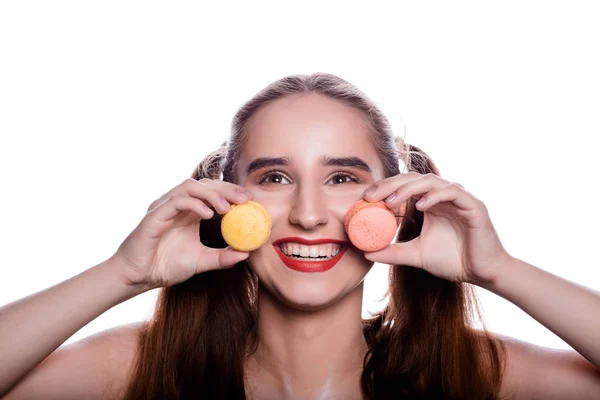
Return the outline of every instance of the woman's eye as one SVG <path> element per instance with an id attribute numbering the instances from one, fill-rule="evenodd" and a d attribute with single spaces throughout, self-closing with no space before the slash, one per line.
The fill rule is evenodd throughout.
<path id="1" fill-rule="evenodd" d="M 329 182 L 333 181 L 336 183 L 344 183 L 354 181 L 356 181 L 356 179 L 350 175 L 348 174 L 336 174 L 338 175 L 334 175 L 329 181 Z M 346 179 L 347 178 L 350 180 L 346 181 Z"/>
<path id="2" fill-rule="evenodd" d="M 262 184 L 265 183 L 281 183 L 281 179 L 286 179 L 282 174 L 278 173 L 267 173 L 262 179 L 260 183 Z M 268 179 L 273 177 L 276 178 L 280 181 L 273 182 L 269 182 Z"/>
<path id="3" fill-rule="evenodd" d="M 269 173 L 264 175 L 260 183 L 262 184 L 271 183 L 280 184 L 278 183 L 283 183 L 282 180 L 288 180 L 285 176 L 280 173 Z M 335 185 L 336 184 L 346 183 L 358 180 L 349 174 L 341 174 L 341 173 L 333 176 L 328 182 L 328 183 L 333 181 Z"/>

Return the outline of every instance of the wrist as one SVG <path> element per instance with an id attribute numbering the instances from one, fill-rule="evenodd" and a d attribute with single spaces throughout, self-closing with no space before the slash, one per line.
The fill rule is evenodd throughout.
<path id="1" fill-rule="evenodd" d="M 478 285 L 487 290 L 491 291 L 495 293 L 496 288 L 502 284 L 513 272 L 512 271 L 514 265 L 518 260 L 512 256 L 507 253 L 504 257 L 500 258 L 497 262 L 494 267 L 495 273 L 492 278 L 483 282 L 478 283 Z"/>
<path id="2" fill-rule="evenodd" d="M 102 268 L 107 270 L 115 281 L 117 285 L 121 286 L 129 298 L 136 296 L 150 290 L 154 289 L 154 288 L 142 283 L 134 282 L 127 274 L 129 267 L 125 262 L 119 258 L 113 255 L 101 264 Z"/>

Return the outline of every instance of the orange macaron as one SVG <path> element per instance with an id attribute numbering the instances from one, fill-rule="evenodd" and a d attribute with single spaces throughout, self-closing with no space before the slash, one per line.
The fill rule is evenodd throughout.
<path id="1" fill-rule="evenodd" d="M 345 218 L 344 227 L 352 244 L 361 250 L 371 252 L 380 250 L 388 246 L 394 239 L 398 226 L 395 215 L 392 210 L 387 207 L 384 201 L 370 202 L 363 200 L 359 200 L 350 209 L 347 213 Z"/>
<path id="2" fill-rule="evenodd" d="M 223 215 L 221 223 L 221 231 L 224 241 L 235 250 L 247 252 L 255 250 L 265 244 L 269 238 L 271 229 L 271 219 L 269 214 L 263 206 L 256 202 L 251 201 L 241 204 L 232 204 L 229 211 Z"/>

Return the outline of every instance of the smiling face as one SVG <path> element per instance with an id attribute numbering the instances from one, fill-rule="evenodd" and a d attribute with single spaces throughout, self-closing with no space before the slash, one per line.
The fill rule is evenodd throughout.
<path id="1" fill-rule="evenodd" d="M 235 172 L 240 184 L 253 193 L 254 199 L 267 209 L 272 219 L 271 235 L 267 243 L 250 254 L 248 261 L 263 287 L 279 300 L 294 308 L 309 310 L 322 308 L 340 299 L 360 284 L 373 263 L 365 259 L 362 252 L 351 245 L 344 229 L 344 217 L 354 203 L 362 198 L 363 192 L 368 186 L 384 177 L 383 165 L 371 141 L 368 126 L 361 112 L 336 100 L 315 93 L 288 95 L 263 107 L 253 115 L 246 127 L 247 139 Z M 306 268 L 313 270 L 315 265 L 320 272 L 307 272 L 291 268 L 295 262 L 284 263 L 285 255 L 278 253 L 279 249 L 287 253 L 295 247 L 302 250 L 301 244 L 280 244 L 281 238 L 323 239 L 346 242 L 347 249 L 332 268 L 319 268 L 320 262 Z M 316 256 L 315 251 L 322 250 L 321 256 L 335 252 L 336 245 L 322 245 L 322 248 L 301 255 Z"/>

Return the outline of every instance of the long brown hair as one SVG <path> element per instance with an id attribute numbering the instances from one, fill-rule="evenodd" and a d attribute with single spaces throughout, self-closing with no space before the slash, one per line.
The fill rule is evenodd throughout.
<path id="1" fill-rule="evenodd" d="M 382 312 L 363 322 L 365 337 L 369 346 L 361 378 L 363 396 L 368 399 L 409 398 L 498 399 L 506 355 L 506 348 L 486 330 L 474 288 L 469 284 L 452 282 L 438 278 L 420 269 L 401 265 L 390 268 L 388 303 Z M 231 268 L 199 274 L 182 283 L 160 290 L 154 314 L 149 323 L 139 334 L 139 347 L 124 399 L 245 399 L 244 361 L 256 348 L 256 315 L 257 279 L 245 260 Z M 330 74 L 317 74 L 288 76 L 269 85 L 239 109 L 233 120 L 229 140 L 203 160 L 191 174 L 194 179 L 219 179 L 236 183 L 236 162 L 245 142 L 245 126 L 254 113 L 266 104 L 290 94 L 315 92 L 345 103 L 363 112 L 372 132 L 372 140 L 382 160 L 387 177 L 401 173 L 399 165 L 401 160 L 406 170 L 441 175 L 434 163 L 422 150 L 393 135 L 387 119 L 367 96 L 345 80 Z M 410 200 L 396 241 L 407 241 L 419 236 L 423 223 L 423 213 L 414 208 L 414 201 Z M 213 219 L 200 222 L 201 242 L 211 247 L 227 247 L 220 233 L 220 217 L 216 212 Z M 474 310 L 481 321 L 483 330 L 475 330 Z"/>

